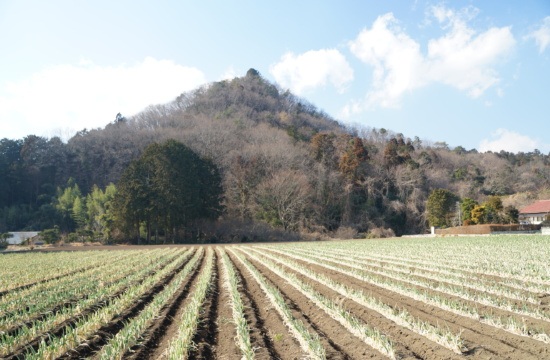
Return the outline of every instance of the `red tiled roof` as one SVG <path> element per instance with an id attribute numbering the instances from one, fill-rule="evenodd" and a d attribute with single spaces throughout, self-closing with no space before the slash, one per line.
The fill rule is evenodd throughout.
<path id="1" fill-rule="evenodd" d="M 550 200 L 540 200 L 520 210 L 521 215 L 522 214 L 526 214 L 545 213 L 549 213 L 550 211 Z"/>

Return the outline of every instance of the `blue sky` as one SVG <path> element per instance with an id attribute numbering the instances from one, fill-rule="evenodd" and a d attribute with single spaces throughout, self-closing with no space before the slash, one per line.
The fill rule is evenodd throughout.
<path id="1" fill-rule="evenodd" d="M 550 152 L 550 0 L 500 1 L 295 1 L 102 1 L 0 1 L 0 138 L 21 138 L 30 134 L 68 137 L 78 130 L 105 126 L 119 112 L 129 117 L 149 105 L 169 102 L 181 93 L 210 82 L 244 75 L 249 68 L 255 68 L 267 79 L 289 89 L 344 123 L 388 129 L 432 142 L 445 141 L 452 147 L 460 145 L 468 149 Z"/>

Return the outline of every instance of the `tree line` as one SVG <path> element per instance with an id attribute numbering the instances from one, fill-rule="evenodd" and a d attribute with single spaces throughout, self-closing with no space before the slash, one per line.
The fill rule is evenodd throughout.
<path id="1" fill-rule="evenodd" d="M 480 203 L 474 199 L 468 198 L 461 199 L 450 191 L 445 189 L 434 189 L 430 194 L 427 201 L 427 214 L 428 222 L 430 226 L 445 228 L 446 227 L 476 225 L 487 224 L 518 224 L 519 210 L 513 205 L 504 206 L 501 196 L 489 195 L 484 202 Z"/>
<path id="2" fill-rule="evenodd" d="M 126 171 L 148 172 L 159 185 L 163 179 L 160 169 L 171 161 L 168 153 L 153 165 L 145 165 L 152 151 L 159 154 L 167 141 L 174 140 L 206 163 L 204 170 L 217 179 L 220 208 L 208 216 L 184 215 L 190 221 L 184 226 L 172 226 L 173 213 L 169 218 L 147 217 L 142 214 L 127 215 L 128 223 L 117 227 L 121 238 L 138 238 L 151 242 L 178 238 L 226 241 L 259 240 L 278 230 L 284 237 L 293 232 L 348 237 L 400 235 L 425 232 L 430 223 L 429 198 L 435 189 L 444 189 L 468 205 L 471 199 L 478 207 L 468 221 L 508 221 L 505 209 L 509 206 L 518 209 L 539 198 L 550 197 L 550 156 L 536 151 L 529 153 L 480 153 L 460 147 L 452 148 L 441 142 L 434 143 L 383 129 L 345 127 L 311 104 L 265 80 L 257 71 L 251 69 L 245 76 L 215 83 L 181 95 L 170 103 L 151 106 L 133 117 L 119 116 L 103 129 L 82 130 L 65 143 L 55 137 L 49 139 L 32 135 L 18 140 L 0 139 L 0 231 L 58 229 L 62 232 L 76 233 L 78 228 L 101 233 L 104 229 L 89 215 L 76 215 L 80 206 L 89 213 L 88 196 L 104 197 L 109 186 L 115 187 L 117 194 L 134 193 L 140 182 L 132 183 L 126 191 L 122 186 Z M 60 209 L 60 196 L 69 188 L 76 192 L 75 185 L 80 193 L 80 204 L 69 211 L 67 201 L 64 211 Z M 493 196 L 502 202 L 502 209 L 495 212 L 486 204 Z M 171 192 L 163 195 L 169 202 L 187 195 Z M 160 204 L 150 205 L 160 213 L 167 212 Z M 176 162 L 173 167 L 189 168 Z"/>
<path id="3" fill-rule="evenodd" d="M 61 239 L 61 233 L 66 234 L 66 240 L 70 242 L 95 241 L 110 242 L 132 238 L 139 244 L 142 237 L 146 243 L 172 243 L 188 238 L 184 233 L 198 229 L 194 224 L 195 220 L 217 219 L 222 211 L 222 195 L 221 177 L 215 165 L 207 159 L 203 159 L 183 144 L 172 139 L 161 144 L 155 143 L 149 145 L 140 157 L 129 164 L 116 185 L 111 183 L 102 189 L 94 185 L 88 194 L 83 194 L 75 180 L 71 177 L 64 188 L 58 187 L 51 202 L 53 227 L 41 231 L 42 240 L 52 243 Z"/>

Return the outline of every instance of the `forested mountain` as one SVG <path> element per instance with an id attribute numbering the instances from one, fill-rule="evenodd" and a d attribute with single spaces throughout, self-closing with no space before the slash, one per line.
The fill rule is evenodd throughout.
<path id="1" fill-rule="evenodd" d="M 89 194 L 96 186 L 102 190 L 111 183 L 116 184 L 129 164 L 138 157 L 149 144 L 174 138 L 217 166 L 222 177 L 223 193 L 223 222 L 245 224 L 260 223 L 291 231 L 353 235 L 360 233 L 375 235 L 421 233 L 427 229 L 426 202 L 433 189 L 447 189 L 461 199 L 469 198 L 482 203 L 490 195 L 503 196 L 504 204 L 520 207 L 537 198 L 548 196 L 550 187 L 550 154 L 533 153 L 480 153 L 460 147 L 451 149 L 444 143 L 428 143 L 383 129 L 347 129 L 316 107 L 267 81 L 251 68 L 244 77 L 214 83 L 178 97 L 171 103 L 151 106 L 135 116 L 127 118 L 121 116 L 103 129 L 82 130 L 64 144 L 59 138 L 48 139 L 32 135 L 20 140 L 1 139 L 0 144 L 0 232 L 28 229 L 39 230 L 61 224 L 58 204 L 60 193 L 72 178 L 82 194 Z"/>

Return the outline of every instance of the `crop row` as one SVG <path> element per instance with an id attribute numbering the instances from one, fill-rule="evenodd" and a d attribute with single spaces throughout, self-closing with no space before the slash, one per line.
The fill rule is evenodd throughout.
<path id="1" fill-rule="evenodd" d="M 186 264 L 182 271 L 178 273 L 176 277 L 165 287 L 163 291 L 156 295 L 152 302 L 134 318 L 125 324 L 125 327 L 112 338 L 107 345 L 102 348 L 98 356 L 100 359 L 121 359 L 125 352 L 129 350 L 137 344 L 143 332 L 148 328 L 158 315 L 163 307 L 173 296 L 196 268 L 203 253 L 202 249 Z"/>
<path id="2" fill-rule="evenodd" d="M 8 256 L 2 256 L 2 276 L 0 279 L 0 295 L 4 295 L 9 291 L 35 285 L 42 282 L 58 279 L 71 274 L 87 270 L 102 264 L 114 262 L 133 255 L 125 251 L 114 251 L 110 252 L 102 251 L 90 251 L 76 257 L 72 252 L 52 253 L 12 254 Z"/>
<path id="3" fill-rule="evenodd" d="M 52 312 L 41 318 L 20 327 L 14 332 L 7 332 L 0 337 L 0 355 L 4 356 L 26 347 L 35 349 L 28 344 L 39 342 L 39 349 L 47 348 L 50 342 L 64 341 L 52 336 L 56 328 L 66 322 L 70 324 L 61 329 L 60 333 L 68 334 L 83 324 L 87 324 L 92 317 L 107 319 L 107 309 L 112 309 L 111 314 L 116 315 L 116 309 L 123 312 L 124 306 L 120 305 L 116 307 L 116 303 L 123 303 L 125 298 L 128 304 L 134 299 L 153 285 L 160 278 L 177 266 L 189 256 L 190 252 L 182 253 L 178 250 L 177 257 L 171 257 L 168 264 L 154 261 L 150 262 L 142 261 L 143 267 L 132 269 L 133 273 L 106 287 L 97 287 L 94 292 L 89 293 L 77 302 L 73 303 L 57 312 Z M 39 350 L 40 354 L 44 354 L 43 350 Z"/>
<path id="4" fill-rule="evenodd" d="M 91 294 L 100 289 L 115 284 L 143 266 L 149 264 L 161 262 L 174 256 L 166 251 L 162 252 L 155 251 L 150 253 L 128 259 L 123 263 L 118 262 L 106 264 L 74 275 L 46 283 L 42 283 L 36 286 L 19 291 L 15 291 L 0 299 L 0 331 L 7 331 L 14 326 L 21 325 L 30 320 L 44 314 L 55 312 L 61 307 L 66 307 L 81 300 L 85 297 L 89 300 Z"/>
<path id="5" fill-rule="evenodd" d="M 309 268 L 289 259 L 264 252 L 259 252 L 261 261 L 269 264 L 271 268 L 279 269 L 271 260 L 284 265 L 293 270 L 307 277 L 312 280 L 319 282 L 348 298 L 353 300 L 362 305 L 379 313 L 395 323 L 428 338 L 457 353 L 461 353 L 465 350 L 459 334 L 454 334 L 444 328 L 438 327 L 414 317 L 405 309 L 400 309 L 389 305 L 376 298 L 361 291 L 346 286 L 320 273 L 313 271 Z M 376 334 L 374 339 L 378 339 L 382 335 Z M 383 348 L 388 347 L 385 343 Z"/>
<path id="6" fill-rule="evenodd" d="M 522 301 L 516 297 L 512 298 L 507 297 L 502 294 L 496 296 L 489 286 L 485 289 L 482 283 L 478 285 L 478 289 L 474 289 L 468 284 L 455 284 L 443 277 L 432 276 L 430 277 L 420 276 L 415 273 L 400 270 L 396 270 L 389 267 L 376 266 L 364 260 L 357 260 L 352 256 L 347 256 L 347 265 L 352 268 L 366 271 L 374 275 L 384 276 L 397 281 L 400 281 L 438 291 L 446 294 L 455 296 L 515 313 L 521 315 L 531 316 L 538 319 L 550 320 L 550 313 L 542 310 L 538 307 L 527 301 Z M 341 255 L 328 252 L 322 252 L 318 251 L 304 251 L 305 254 L 322 256 L 324 260 L 338 262 L 342 257 Z"/>
<path id="7" fill-rule="evenodd" d="M 528 308 L 510 304 L 505 298 L 495 298 L 488 294 L 478 293 L 474 296 L 468 296 L 463 288 L 444 287 L 439 284 L 432 286 L 428 283 L 419 282 L 407 276 L 399 277 L 383 271 L 373 271 L 365 264 L 359 264 L 347 258 L 344 266 L 341 262 L 342 257 L 334 256 L 322 251 L 302 251 L 286 248 L 284 252 L 273 247 L 268 247 L 271 251 L 310 263 L 318 265 L 330 270 L 334 270 L 358 279 L 423 302 L 434 305 L 444 310 L 472 318 L 489 325 L 517 334 L 530 337 L 543 342 L 550 343 L 547 326 L 541 328 L 540 324 L 530 326 L 524 315 L 530 315 L 536 318 L 546 320 L 547 313 L 542 310 Z M 497 309 L 503 310 L 501 314 L 492 310 L 485 310 L 477 304 L 487 304 Z"/>
<path id="8" fill-rule="evenodd" d="M 55 358 L 77 347 L 104 326 L 108 325 L 115 317 L 123 313 L 128 309 L 135 305 L 143 295 L 152 289 L 157 284 L 162 283 L 162 279 L 184 264 L 191 257 L 191 252 L 187 251 L 167 266 L 142 282 L 129 288 L 119 296 L 109 300 L 106 305 L 82 318 L 72 326 L 68 326 L 64 328 L 61 336 L 51 338 L 47 341 L 43 340 L 36 351 L 32 351 L 26 355 L 26 358 L 33 359 Z"/>
<path id="9" fill-rule="evenodd" d="M 493 358 L 529 359 L 550 357 L 550 317 L 547 308 L 539 304 L 541 294 L 535 290 L 546 288 L 544 254 L 521 254 L 522 258 L 532 258 L 535 265 L 521 268 L 518 261 L 507 257 L 518 255 L 517 249 L 498 249 L 500 256 L 485 263 L 475 254 L 467 267 L 465 256 L 443 259 L 436 258 L 460 248 L 465 244 L 438 244 L 431 239 L 418 241 L 434 251 L 423 258 L 417 253 L 418 243 L 412 242 L 407 255 L 405 241 L 385 241 L 302 243 L 263 245 L 213 246 L 149 250 L 47 254 L 44 258 L 30 254 L 28 259 L 39 263 L 46 258 L 46 268 L 60 273 L 43 272 L 41 276 L 23 277 L 20 285 L 0 295 L 0 358 L 11 359 L 93 358 L 97 359 L 148 358 L 171 359 L 239 357 L 243 359 L 305 357 L 314 359 L 371 357 L 376 358 Z M 492 275 L 491 271 L 504 267 L 509 260 L 517 278 Z M 468 240 L 485 254 L 487 246 Z M 479 265 L 480 277 L 470 278 L 476 272 L 475 264 Z M 55 255 L 61 259 L 57 267 L 53 266 Z M 525 277 L 525 287 L 517 280 Z M 11 264 L 14 258 L 5 256 Z"/>

